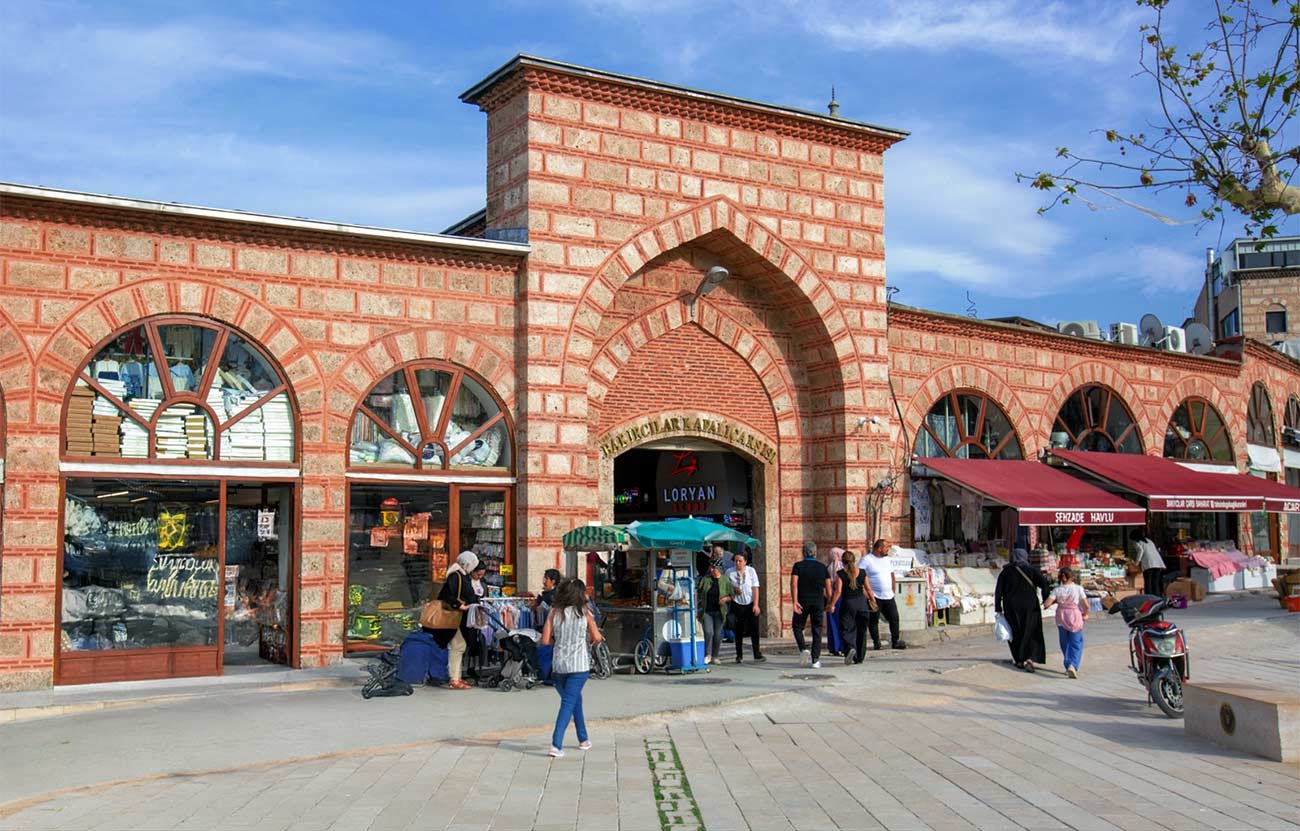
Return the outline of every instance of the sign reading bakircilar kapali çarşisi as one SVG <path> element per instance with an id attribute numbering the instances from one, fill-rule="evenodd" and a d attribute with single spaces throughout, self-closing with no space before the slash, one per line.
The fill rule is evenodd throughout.
<path id="1" fill-rule="evenodd" d="M 690 416 L 659 416 L 633 426 L 616 431 L 600 442 L 599 447 L 603 458 L 611 458 L 623 451 L 661 434 L 681 435 L 688 434 L 714 438 L 738 448 L 743 449 L 767 463 L 775 463 L 777 450 L 771 444 L 743 426 L 709 418 Z"/>

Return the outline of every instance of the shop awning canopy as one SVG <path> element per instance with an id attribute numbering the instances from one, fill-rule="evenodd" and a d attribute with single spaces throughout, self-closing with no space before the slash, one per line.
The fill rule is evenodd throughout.
<path id="1" fill-rule="evenodd" d="M 618 526 L 598 526 L 581 526 L 566 533 L 562 538 L 564 549 L 575 551 L 604 551 L 619 550 L 630 546 L 633 541 L 631 535 Z"/>
<path id="2" fill-rule="evenodd" d="M 1264 510 L 1265 505 L 1264 491 L 1265 480 L 1234 474 L 1212 474 L 1189 469 L 1172 460 L 1153 456 L 1054 449 L 1049 452 L 1055 459 L 1148 500 L 1148 510 L 1155 512 L 1235 512 Z M 1300 491 L 1288 488 L 1298 499 Z M 1256 485 L 1242 480 L 1252 480 L 1261 484 Z"/>
<path id="3" fill-rule="evenodd" d="M 1146 512 L 1143 508 L 1068 474 L 1036 461 L 941 458 L 923 458 L 914 463 L 992 500 L 1018 510 L 1020 525 L 1052 525 L 1075 526 L 1104 525 L 1140 525 L 1146 522 Z"/>
<path id="4" fill-rule="evenodd" d="M 721 524 L 694 518 L 637 523 L 629 524 L 628 530 L 645 548 L 660 548 L 698 550 L 708 543 L 739 542 L 756 549 L 760 544 L 758 540 Z"/>
<path id="5" fill-rule="evenodd" d="M 1243 476 L 1233 477 L 1242 480 L 1241 486 L 1251 492 L 1260 494 L 1264 500 L 1264 510 L 1271 512 L 1288 513 L 1300 513 L 1300 488 L 1293 487 L 1274 481 L 1255 476 Z"/>

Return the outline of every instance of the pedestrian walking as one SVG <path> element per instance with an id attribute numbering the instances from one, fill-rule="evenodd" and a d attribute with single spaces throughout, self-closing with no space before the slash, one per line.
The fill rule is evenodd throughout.
<path id="1" fill-rule="evenodd" d="M 430 630 L 437 644 L 448 650 L 449 688 L 455 690 L 469 690 L 472 686 L 463 680 L 464 658 L 469 644 L 476 634 L 468 625 L 468 615 L 462 614 L 479 600 L 473 589 L 471 576 L 479 567 L 479 558 L 471 551 L 462 551 L 457 557 L 456 561 L 447 571 L 447 577 L 437 598 L 450 608 L 454 607 L 462 612 L 458 629 L 436 629 Z"/>
<path id="2" fill-rule="evenodd" d="M 822 631 L 827 603 L 830 597 L 830 574 L 825 564 L 816 559 L 816 544 L 806 540 L 802 547 L 803 558 L 791 568 L 790 590 L 794 611 L 792 625 L 795 641 L 800 653 L 801 666 L 821 667 L 820 658 L 822 643 Z M 803 631 L 806 624 L 810 624 L 812 632 L 811 654 L 806 645 Z"/>
<path id="3" fill-rule="evenodd" d="M 844 640 L 839 624 L 839 600 L 840 594 L 839 575 L 842 568 L 842 559 L 845 549 L 838 547 L 832 547 L 827 558 L 827 566 L 830 576 L 831 601 L 827 609 L 825 629 L 825 651 L 835 657 L 841 657 L 849 644 Z"/>
<path id="4" fill-rule="evenodd" d="M 861 558 L 856 565 L 867 574 L 866 593 L 871 609 L 868 619 L 868 627 L 874 650 L 882 649 L 879 631 L 879 621 L 883 614 L 889 627 L 891 649 L 906 649 L 907 645 L 899 635 L 899 615 L 895 598 L 895 578 L 888 559 L 888 553 L 891 547 L 887 539 L 877 539 L 873 544 L 871 553 Z"/>
<path id="5" fill-rule="evenodd" d="M 733 597 L 733 589 L 731 581 L 725 578 L 722 571 L 723 561 L 719 558 L 711 561 L 706 574 L 699 579 L 697 586 L 697 607 L 700 611 L 700 620 L 706 646 L 705 664 L 717 661 L 722 639 L 723 622 L 730 602 Z"/>
<path id="6" fill-rule="evenodd" d="M 553 646 L 551 681 L 561 699 L 548 755 L 557 758 L 563 756 L 563 739 L 571 720 L 575 728 L 580 748 L 585 751 L 592 747 L 587 731 L 582 704 L 582 692 L 591 670 L 591 646 L 601 642 L 602 636 L 588 608 L 586 586 L 581 580 L 573 578 L 562 581 L 557 588 L 553 607 L 543 627 L 541 644 Z"/>
<path id="7" fill-rule="evenodd" d="M 1047 579 L 1040 570 L 1029 563 L 1028 554 L 1024 549 L 1014 549 L 1010 564 L 1001 570 L 995 586 L 995 611 L 1005 617 L 1012 635 L 1009 645 L 1014 665 L 1029 672 L 1035 672 L 1035 663 L 1046 664 L 1040 598 L 1046 601 L 1050 587 Z"/>
<path id="8" fill-rule="evenodd" d="M 838 625 L 843 648 L 844 663 L 862 664 L 865 656 L 865 644 L 871 612 L 878 608 L 869 601 L 867 594 L 867 574 L 857 566 L 857 555 L 850 551 L 842 551 L 837 572 L 836 591 L 832 604 L 833 608 L 838 602 Z"/>
<path id="9" fill-rule="evenodd" d="M 736 554 L 733 558 L 734 566 L 726 575 L 732 584 L 733 596 L 731 603 L 732 614 L 735 624 L 733 629 L 736 648 L 736 663 L 741 663 L 743 658 L 743 645 L 746 634 L 750 637 L 753 657 L 756 662 L 763 662 L 767 660 L 760 650 L 758 617 L 761 613 L 759 595 L 760 582 L 756 570 L 748 564 L 748 557 L 744 554 Z"/>
<path id="10" fill-rule="evenodd" d="M 1130 534 L 1130 539 L 1134 544 L 1137 551 L 1139 568 L 1142 570 L 1145 594 L 1163 597 L 1163 581 L 1166 565 L 1155 543 L 1150 540 L 1142 529 L 1134 529 Z"/>
<path id="11" fill-rule="evenodd" d="M 1055 617 L 1065 672 L 1069 678 L 1077 678 L 1083 652 L 1084 642 L 1083 633 L 1084 623 L 1089 616 L 1088 600 L 1084 591 L 1075 581 L 1075 574 L 1071 568 L 1065 567 L 1059 570 L 1059 584 L 1042 604 L 1044 609 L 1056 606 Z"/>

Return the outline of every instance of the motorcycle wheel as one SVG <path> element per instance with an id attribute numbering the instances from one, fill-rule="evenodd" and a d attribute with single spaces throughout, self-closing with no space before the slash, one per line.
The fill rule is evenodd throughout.
<path id="1" fill-rule="evenodd" d="M 361 692 L 362 698 L 368 700 L 372 697 L 373 693 L 370 687 L 368 685 L 362 688 Z"/>
<path id="2" fill-rule="evenodd" d="M 1152 698 L 1164 714 L 1171 719 L 1179 719 L 1184 717 L 1183 690 L 1181 680 L 1173 673 L 1159 673 L 1151 680 L 1149 691 Z"/>

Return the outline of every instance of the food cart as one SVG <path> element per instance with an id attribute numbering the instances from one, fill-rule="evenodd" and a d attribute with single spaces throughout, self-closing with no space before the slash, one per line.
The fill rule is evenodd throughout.
<path id="1" fill-rule="evenodd" d="M 660 668 L 672 672 L 708 671 L 704 658 L 704 642 L 697 623 L 695 553 L 707 543 L 736 540 L 757 547 L 758 541 L 716 523 L 691 519 L 665 522 L 637 523 L 627 526 L 586 526 L 574 529 L 564 536 L 567 575 L 581 577 L 589 586 L 604 636 L 615 661 L 626 660 L 641 675 Z"/>

